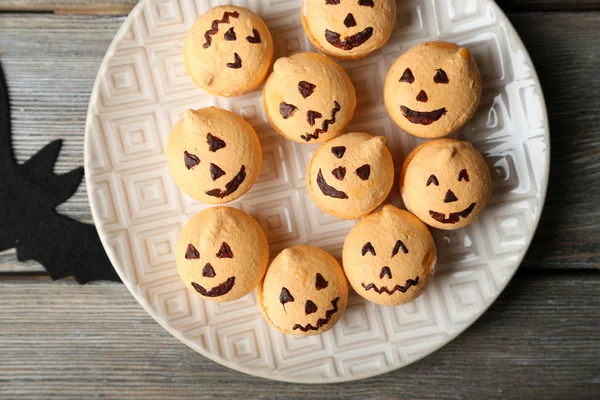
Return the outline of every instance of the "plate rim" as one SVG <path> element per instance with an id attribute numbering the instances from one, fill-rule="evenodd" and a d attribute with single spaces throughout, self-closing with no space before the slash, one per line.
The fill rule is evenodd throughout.
<path id="1" fill-rule="evenodd" d="M 482 310 L 472 316 L 469 322 L 452 334 L 447 336 L 447 340 L 428 349 L 417 358 L 409 361 L 405 364 L 393 367 L 385 371 L 378 371 L 359 376 L 324 378 L 315 377 L 287 376 L 274 373 L 262 373 L 255 370 L 226 360 L 200 347 L 195 346 L 193 342 L 185 337 L 179 332 L 167 326 L 164 322 L 142 298 L 127 280 L 125 274 L 121 269 L 118 259 L 113 253 L 105 233 L 96 228 L 103 247 L 113 267 L 124 285 L 137 302 L 160 326 L 186 346 L 210 360 L 238 372 L 265 379 L 291 383 L 312 384 L 330 384 L 357 381 L 393 372 L 406 367 L 429 356 L 455 339 L 476 322 L 496 301 L 506 288 L 519 269 L 526 255 L 537 232 L 546 201 L 550 170 L 550 156 L 551 152 L 550 129 L 545 97 L 537 72 L 527 49 L 520 36 L 507 16 L 494 0 L 484 0 L 503 21 L 507 27 L 507 32 L 523 52 L 524 60 L 530 67 L 531 79 L 535 81 L 536 88 L 539 92 L 540 111 L 544 121 L 544 136 L 546 140 L 546 147 L 544 165 L 544 176 L 541 181 L 540 196 L 541 202 L 539 211 L 533 224 L 532 232 L 515 263 L 517 267 L 507 276 L 503 285 L 499 285 L 496 293 L 490 299 Z M 91 134 L 93 115 L 92 111 L 94 99 L 97 99 L 100 83 L 101 73 L 106 69 L 108 62 L 116 51 L 116 47 L 131 25 L 132 19 L 143 11 L 153 0 L 141 0 L 135 6 L 122 23 L 110 44 L 97 71 L 90 95 L 84 130 L 84 172 L 87 191 L 87 195 L 94 224 L 101 220 L 98 214 L 97 205 L 92 195 L 95 185 L 91 178 L 93 175 L 91 163 Z"/>

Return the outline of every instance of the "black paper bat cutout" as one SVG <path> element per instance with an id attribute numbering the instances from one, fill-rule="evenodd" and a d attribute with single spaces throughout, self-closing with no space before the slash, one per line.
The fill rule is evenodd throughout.
<path id="1" fill-rule="evenodd" d="M 54 280 L 72 276 L 81 284 L 93 280 L 119 280 L 103 248 L 96 230 L 94 226 L 76 221 L 55 212 L 56 207 L 71 197 L 77 189 L 83 175 L 83 168 L 80 167 L 63 175 L 54 174 L 53 169 L 62 144 L 61 139 L 51 142 L 23 164 L 18 164 L 14 158 L 11 142 L 11 131 L 8 92 L 2 68 L 0 66 L 0 251 L 16 248 L 18 261 L 34 260 L 42 264 Z"/>

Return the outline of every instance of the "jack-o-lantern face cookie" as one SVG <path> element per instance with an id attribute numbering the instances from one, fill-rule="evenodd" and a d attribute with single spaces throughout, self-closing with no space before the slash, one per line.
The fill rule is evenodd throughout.
<path id="1" fill-rule="evenodd" d="M 263 281 L 259 286 L 259 303 L 265 319 L 282 332 L 297 335 L 314 335 L 322 333 L 332 328 L 342 316 L 346 309 L 348 294 L 348 285 L 341 266 L 333 257 L 323 250 L 309 246 L 296 246 L 284 250 L 273 260 L 268 269 Z"/>
<path id="2" fill-rule="evenodd" d="M 340 59 L 356 59 L 364 57 L 384 45 L 390 37 L 394 27 L 396 14 L 396 7 L 395 0 L 304 0 L 301 15 L 302 22 L 306 35 L 315 46 L 327 55 Z"/>
<path id="3" fill-rule="evenodd" d="M 438 41 L 422 43 L 408 50 L 396 60 L 388 72 L 384 86 L 384 100 L 389 114 L 400 128 L 412 135 L 425 138 L 435 138 L 444 136 L 459 129 L 472 118 L 479 104 L 482 88 L 479 70 L 468 49 L 460 47 L 452 43 Z"/>
<path id="4" fill-rule="evenodd" d="M 267 80 L 263 90 L 263 105 L 268 119 L 272 127 L 283 136 L 300 143 L 309 143 L 322 142 L 339 134 L 352 118 L 356 105 L 355 90 L 347 74 L 337 63 L 322 55 L 314 53 L 300 53 L 288 57 L 280 58 L 275 62 L 273 71 Z"/>
<path id="5" fill-rule="evenodd" d="M 262 164 L 262 153 L 259 141 L 252 127 L 242 118 L 226 110 L 213 107 L 196 110 L 188 110 L 172 130 L 168 140 L 167 155 L 170 173 L 178 186 L 189 195 L 206 203 L 219 204 L 233 201 L 248 191 L 258 178 Z"/>
<path id="6" fill-rule="evenodd" d="M 400 179 L 400 190 L 406 207 L 424 222 L 429 225 L 440 229 L 449 230 L 457 229 L 470 224 L 477 220 L 487 205 L 491 192 L 491 178 L 489 170 L 483 157 L 470 143 L 454 139 L 436 139 L 422 144 L 412 151 L 404 161 Z"/>
<path id="7" fill-rule="evenodd" d="M 186 224 L 181 233 L 177 245 L 176 261 L 180 277 L 188 288 L 205 299 L 217 302 L 232 301 L 244 296 L 252 291 L 259 283 L 263 277 L 268 264 L 269 254 L 267 239 L 259 224 L 252 218 L 241 211 L 233 208 L 221 206 L 207 209 L 197 214 Z"/>
<path id="8" fill-rule="evenodd" d="M 413 214 L 390 205 L 385 205 L 381 211 L 370 214 L 353 227 L 345 240 L 343 250 L 343 267 L 349 282 L 359 295 L 375 303 L 385 305 L 399 305 L 413 300 L 422 293 L 433 275 L 437 257 L 436 247 L 432 236 L 425 225 Z"/>
<path id="9" fill-rule="evenodd" d="M 389 150 L 385 144 L 385 137 L 381 136 L 374 137 L 365 133 L 356 132 L 345 134 L 326 142 L 317 149 L 310 162 L 307 175 L 307 184 L 309 193 L 312 199 L 319 208 L 325 212 L 334 216 L 345 219 L 355 219 L 365 215 L 377 208 L 385 199 L 391 190 L 394 179 L 394 169 L 392 157 Z"/>
<path id="10" fill-rule="evenodd" d="M 271 35 L 266 25 L 256 14 L 245 8 L 226 5 L 213 8 L 202 15 L 195 23 L 189 32 L 185 42 L 184 55 L 187 69 L 189 74 L 196 84 L 205 90 L 214 94 L 224 96 L 236 96 L 250 91 L 258 87 L 267 74 L 273 58 L 273 44 Z"/>

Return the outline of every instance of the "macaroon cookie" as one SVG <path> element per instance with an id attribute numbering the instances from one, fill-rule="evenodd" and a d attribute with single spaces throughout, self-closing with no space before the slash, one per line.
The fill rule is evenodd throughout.
<path id="1" fill-rule="evenodd" d="M 273 43 L 271 35 L 264 21 L 250 10 L 240 7 L 227 5 L 212 8 L 203 14 L 193 25 L 186 38 L 184 48 L 184 57 L 188 73 L 195 83 L 203 89 L 211 93 L 222 96 L 236 96 L 250 91 L 258 87 L 266 77 L 273 59 Z"/>
<path id="2" fill-rule="evenodd" d="M 376 209 L 385 199 L 391 190 L 394 180 L 394 167 L 391 154 L 386 145 L 385 136 L 372 136 L 366 133 L 357 132 L 343 134 L 323 144 L 315 151 L 308 167 L 307 180 L 308 191 L 313 201 L 322 211 L 342 219 L 357 219 Z"/>
<path id="3" fill-rule="evenodd" d="M 218 204 L 230 202 L 238 198 L 248 191 L 257 180 L 262 166 L 262 153 L 259 141 L 253 128 L 244 119 L 229 111 L 214 107 L 195 110 L 188 110 L 171 131 L 167 147 L 167 159 L 170 172 L 177 185 L 188 195 L 205 203 Z"/>
<path id="4" fill-rule="evenodd" d="M 302 245 L 285 249 L 277 255 L 270 265 L 263 281 L 259 286 L 259 304 L 265 319 L 276 328 L 285 333 L 297 335 L 315 335 L 325 332 L 333 327 L 345 312 L 348 295 L 348 284 L 342 268 L 336 260 L 325 251 L 315 247 Z"/>
<path id="5" fill-rule="evenodd" d="M 301 12 L 301 19 L 306 35 L 319 50 L 328 55 L 340 59 L 356 59 L 364 57 L 383 46 L 391 36 L 394 27 L 396 15 L 396 5 L 394 0 L 304 0 Z"/>
<path id="6" fill-rule="evenodd" d="M 401 129 L 412 135 L 424 138 L 438 138 L 458 130 L 472 118 L 479 104 L 482 90 L 482 85 L 479 70 L 469 50 L 452 43 L 436 41 L 422 43 L 411 48 L 397 59 L 388 72 L 384 85 L 384 101 L 390 116 Z"/>
<path id="7" fill-rule="evenodd" d="M 179 274 L 185 285 L 196 294 L 207 300 L 221 302 L 236 300 L 248 294 L 257 286 L 264 276 L 269 261 L 269 251 L 266 237 L 258 222 L 243 212 L 234 208 L 220 206 L 207 209 L 197 214 L 185 225 L 178 240 L 176 252 L 176 262 Z"/>
<path id="8" fill-rule="evenodd" d="M 368 215 L 355 225 L 345 239 L 343 250 L 343 265 L 345 273 L 351 285 L 358 294 L 368 300 L 381 305 L 397 305 L 409 302 L 420 296 L 433 276 L 437 258 L 435 242 L 426 225 L 410 212 L 399 209 L 392 205 L 385 205 L 382 210 Z"/>
<path id="9" fill-rule="evenodd" d="M 341 66 L 325 56 L 315 53 L 299 53 L 288 57 L 279 58 L 275 63 L 273 69 L 263 88 L 263 106 L 269 122 L 274 129 L 284 137 L 300 143 L 314 143 L 323 142 L 339 134 L 352 118 L 356 107 L 356 101 L 355 90 L 347 74 Z"/>
<path id="10" fill-rule="evenodd" d="M 484 158 L 470 143 L 459 140 L 446 138 L 428 141 L 415 148 L 404 161 L 400 178 L 400 191 L 406 207 L 425 223 L 433 227 L 446 230 L 451 230 L 461 228 L 470 224 L 477 220 L 485 208 L 491 195 L 491 178 L 489 169 Z"/>

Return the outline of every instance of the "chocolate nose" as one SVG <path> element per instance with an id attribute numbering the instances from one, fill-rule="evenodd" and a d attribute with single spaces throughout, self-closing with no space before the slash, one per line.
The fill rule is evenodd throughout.
<path id="1" fill-rule="evenodd" d="M 384 279 L 382 278 L 387 275 L 387 276 L 390 280 L 392 277 L 391 271 L 389 267 L 388 266 L 384 266 L 381 271 L 380 275 L 380 279 Z"/>
<path id="2" fill-rule="evenodd" d="M 312 300 L 307 300 L 305 304 L 305 314 L 308 315 L 313 313 L 317 311 L 318 309 L 314 302 L 310 301 Z"/>
<path id="3" fill-rule="evenodd" d="M 428 97 L 425 91 L 421 90 L 418 94 L 416 98 L 416 100 L 420 102 L 424 102 L 424 103 L 428 101 Z"/>
<path id="4" fill-rule="evenodd" d="M 449 203 L 457 201 L 458 199 L 455 195 L 451 190 L 448 190 L 445 195 L 444 202 L 445 203 Z"/>

